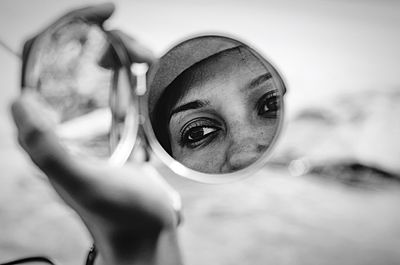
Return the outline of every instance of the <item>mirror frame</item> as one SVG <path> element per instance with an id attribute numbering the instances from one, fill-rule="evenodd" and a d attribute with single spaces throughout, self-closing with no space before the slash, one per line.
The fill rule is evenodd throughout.
<path id="1" fill-rule="evenodd" d="M 176 42 L 167 51 L 163 53 L 163 56 L 181 44 L 196 38 L 202 38 L 215 37 L 242 44 L 250 50 L 264 65 L 271 73 L 274 81 L 277 86 L 282 88 L 282 93 L 280 97 L 280 115 L 276 132 L 268 149 L 260 158 L 251 165 L 243 169 L 230 173 L 217 174 L 215 173 L 204 173 L 191 169 L 177 161 L 167 153 L 156 138 L 151 122 L 149 114 L 149 93 L 150 85 L 155 76 L 156 71 L 152 76 L 147 76 L 147 88 L 143 100 L 140 100 L 140 111 L 141 115 L 144 115 L 144 121 L 142 125 L 144 128 L 147 139 L 151 149 L 157 159 L 164 166 L 156 167 L 159 171 L 165 172 L 165 169 L 169 169 L 176 174 L 181 177 L 204 183 L 214 184 L 225 183 L 244 178 L 261 169 L 266 163 L 275 146 L 281 132 L 285 113 L 284 108 L 284 103 L 283 96 L 287 93 L 286 84 L 280 73 L 267 57 L 263 56 L 253 48 L 254 46 L 244 42 L 239 38 L 217 33 L 215 34 L 208 34 L 197 34 L 184 39 L 182 41 Z M 157 69 L 157 64 L 151 67 Z"/>

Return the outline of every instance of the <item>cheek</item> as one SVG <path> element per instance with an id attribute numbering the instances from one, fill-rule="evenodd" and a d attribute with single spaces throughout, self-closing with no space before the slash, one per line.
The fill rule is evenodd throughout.
<path id="1" fill-rule="evenodd" d="M 269 120 L 265 121 L 265 120 L 260 122 L 258 126 L 254 129 L 255 135 L 254 133 L 255 141 L 261 146 L 263 146 L 268 147 L 271 143 L 275 136 L 277 132 L 278 126 L 278 120 Z"/>

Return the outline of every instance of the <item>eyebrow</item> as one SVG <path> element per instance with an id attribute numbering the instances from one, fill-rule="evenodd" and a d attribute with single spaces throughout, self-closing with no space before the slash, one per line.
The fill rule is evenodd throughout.
<path id="1" fill-rule="evenodd" d="M 195 100 L 177 107 L 172 110 L 170 116 L 171 117 L 175 114 L 181 112 L 193 109 L 198 109 L 203 107 L 209 104 L 209 102 L 207 101 Z"/>
<path id="2" fill-rule="evenodd" d="M 268 73 L 263 74 L 257 77 L 250 82 L 248 86 L 248 89 L 252 89 L 257 87 L 261 85 L 263 83 L 267 81 L 272 78 L 272 74 L 268 72 Z"/>

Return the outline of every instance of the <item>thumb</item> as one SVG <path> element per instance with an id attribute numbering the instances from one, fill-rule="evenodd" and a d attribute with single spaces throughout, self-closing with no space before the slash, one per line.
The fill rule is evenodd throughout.
<path id="1" fill-rule="evenodd" d="M 128 56 L 128 60 L 130 64 L 135 63 L 146 63 L 150 65 L 156 61 L 156 57 L 151 51 L 136 40 L 123 32 L 118 30 L 112 30 L 107 32 L 110 39 L 114 40 L 115 42 L 122 43 L 125 48 L 126 55 Z M 119 68 L 121 65 L 114 47 L 110 44 L 99 61 L 98 64 L 103 67 L 108 69 L 111 68 Z"/>
<path id="2" fill-rule="evenodd" d="M 58 162 L 54 164 L 65 163 L 68 161 L 68 155 L 59 141 L 53 130 L 55 126 L 55 118 L 51 117 L 51 113 L 40 98 L 36 93 L 28 89 L 11 105 L 11 110 L 14 121 L 18 130 L 18 139 L 21 145 L 31 158 L 43 171 L 47 171 L 51 161 Z"/>

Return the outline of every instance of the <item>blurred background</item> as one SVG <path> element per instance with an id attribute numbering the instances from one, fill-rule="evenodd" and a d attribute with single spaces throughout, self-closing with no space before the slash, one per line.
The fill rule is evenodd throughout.
<path id="1" fill-rule="evenodd" d="M 130 34 L 160 56 L 171 46 L 183 39 L 201 33 L 222 33 L 236 37 L 253 46 L 269 59 L 279 69 L 287 84 L 285 123 L 282 133 L 268 165 L 254 176 L 236 183 L 213 186 L 196 183 L 168 175 L 168 180 L 182 194 L 185 218 L 180 234 L 184 258 L 187 264 L 400 264 L 400 120 L 400 2 L 388 0 L 362 0 L 240 1 L 194 1 L 116 0 L 116 11 L 107 24 L 108 29 L 118 28 Z M 68 10 L 85 5 L 94 4 L 98 1 L 2 0 L 0 4 L 0 70 L 1 74 L 0 107 L 0 255 L 0 261 L 28 255 L 45 254 L 64 264 L 81 264 L 91 243 L 87 232 L 77 216 L 61 202 L 16 143 L 15 130 L 9 114 L 9 104 L 19 94 L 20 62 L 17 55 L 21 52 L 23 42 Z"/>

